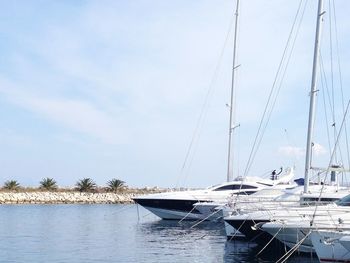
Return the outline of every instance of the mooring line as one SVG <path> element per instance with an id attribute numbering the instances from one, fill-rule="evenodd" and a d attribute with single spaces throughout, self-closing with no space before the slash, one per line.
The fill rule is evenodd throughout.
<path id="1" fill-rule="evenodd" d="M 221 211 L 219 208 L 218 210 L 210 214 L 206 217 L 197 223 L 191 226 L 190 228 L 193 228 L 203 222 L 209 218 L 213 215 Z"/>
<path id="2" fill-rule="evenodd" d="M 281 230 L 283 228 L 281 227 L 271 239 L 257 254 L 256 256 L 257 256 L 265 250 L 267 246 L 271 243 L 274 238 L 276 238 L 276 237 Z"/>

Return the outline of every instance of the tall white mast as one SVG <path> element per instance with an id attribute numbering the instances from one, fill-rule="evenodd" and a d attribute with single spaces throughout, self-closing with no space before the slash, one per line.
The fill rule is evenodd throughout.
<path id="1" fill-rule="evenodd" d="M 233 62 L 231 88 L 230 104 L 229 106 L 230 110 L 229 125 L 229 129 L 228 150 L 227 175 L 227 180 L 228 182 L 233 180 L 233 162 L 232 153 L 231 155 L 233 141 L 232 134 L 235 127 L 235 118 L 234 114 L 235 106 L 235 86 L 234 84 L 235 80 L 236 58 L 237 42 L 238 20 L 238 16 L 239 4 L 240 0 L 236 0 L 235 22 L 234 36 L 233 49 Z"/>
<path id="2" fill-rule="evenodd" d="M 323 8 L 323 0 L 319 0 L 318 5 L 317 17 L 316 32 L 314 50 L 313 64 L 312 75 L 311 87 L 310 98 L 309 115 L 308 126 L 307 140 L 306 151 L 305 165 L 304 186 L 304 192 L 307 193 L 309 185 L 309 173 L 311 168 L 312 146 L 312 139 L 314 127 L 315 111 L 315 99 L 317 91 L 316 87 L 318 62 L 320 50 L 320 40 L 322 21 L 323 21 L 322 17 L 324 13 Z"/>

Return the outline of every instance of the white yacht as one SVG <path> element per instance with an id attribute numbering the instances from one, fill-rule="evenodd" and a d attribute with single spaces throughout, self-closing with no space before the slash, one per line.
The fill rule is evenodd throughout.
<path id="1" fill-rule="evenodd" d="M 184 219 L 189 220 L 206 219 L 207 214 L 202 214 L 194 205 L 195 203 L 202 202 L 226 202 L 232 195 L 250 195 L 266 188 L 279 184 L 284 184 L 290 181 L 291 177 L 293 177 L 293 173 L 291 169 L 286 169 L 285 173 L 280 178 L 266 179 L 258 177 L 254 177 L 238 178 L 234 181 L 228 182 L 201 190 L 178 191 L 146 195 L 133 198 L 134 201 L 159 217 L 165 219 L 179 220 Z"/>
<path id="2" fill-rule="evenodd" d="M 263 244 L 269 241 L 272 237 L 268 234 L 263 232 L 258 226 L 275 220 L 293 219 L 298 219 L 307 215 L 313 215 L 314 207 L 307 206 L 317 203 L 326 205 L 325 204 L 336 201 L 349 194 L 349 188 L 340 188 L 336 186 L 329 186 L 325 188 L 324 193 L 321 199 L 319 199 L 321 185 L 313 185 L 308 187 L 314 194 L 307 193 L 307 199 L 302 192 L 302 186 L 295 187 L 291 189 L 286 190 L 284 194 L 277 197 L 273 200 L 267 201 L 243 203 L 236 204 L 235 207 L 228 207 L 225 213 L 229 215 L 224 218 L 226 224 L 229 225 L 242 233 L 250 240 Z M 306 205 L 305 200 L 309 201 Z M 226 234 L 230 235 L 231 231 Z"/>
<path id="3" fill-rule="evenodd" d="M 255 204 L 263 202 L 268 202 L 272 201 L 277 197 L 284 194 L 287 188 L 294 188 L 297 184 L 291 180 L 294 176 L 294 168 L 286 168 L 283 175 L 282 174 L 283 179 L 279 180 L 278 184 L 274 184 L 273 186 L 267 187 L 256 192 L 250 195 L 231 195 L 224 199 L 215 201 L 207 202 L 199 202 L 194 204 L 196 210 L 197 210 L 202 214 L 206 216 L 208 220 L 215 220 L 222 219 L 229 214 L 225 213 L 228 207 L 230 208 L 234 206 L 235 207 L 241 204 Z"/>
<path id="4" fill-rule="evenodd" d="M 310 230 L 322 230 L 339 229 L 343 231 L 350 231 L 350 212 L 349 208 L 350 202 L 350 195 L 349 194 L 334 204 L 330 205 L 317 207 L 317 212 L 315 207 L 306 207 L 298 209 L 286 211 L 284 217 L 280 211 L 275 217 L 278 221 L 266 223 L 261 226 L 262 230 L 270 234 L 270 238 L 273 236 L 290 248 L 292 248 L 299 243 L 298 247 L 298 251 L 303 252 L 315 252 L 309 234 Z"/>
<path id="5" fill-rule="evenodd" d="M 339 142 L 340 135 L 344 126 L 344 122 L 349 104 L 346 109 L 342 123 L 337 131 L 337 135 L 327 168 L 317 168 L 312 165 L 313 138 L 313 134 L 315 119 L 315 105 L 317 90 L 316 84 L 320 53 L 320 31 L 324 13 L 323 7 L 323 1 L 319 0 L 317 14 L 317 19 L 313 66 L 311 83 L 309 116 L 305 162 L 304 187 L 303 195 L 300 199 L 301 203 L 304 207 L 295 208 L 286 206 L 278 206 L 273 209 L 267 209 L 250 213 L 239 212 L 231 217 L 225 218 L 226 222 L 231 224 L 251 239 L 257 238 L 256 240 L 265 237 L 264 243 L 269 242 L 272 237 L 278 239 L 291 248 L 298 244 L 299 251 L 313 251 L 310 238 L 308 234 L 312 228 L 334 227 L 335 223 L 338 226 L 346 222 L 350 221 L 350 212 L 348 208 L 336 206 L 327 206 L 314 208 L 306 206 L 309 201 L 318 200 L 321 192 L 322 193 L 321 200 L 328 202 L 341 197 L 349 193 L 349 188 L 339 187 L 339 180 L 336 179 L 337 173 L 349 171 L 335 158 Z M 330 185 L 320 184 L 318 191 L 314 191 L 309 179 L 312 170 L 315 171 L 321 171 L 326 175 L 330 173 L 331 177 L 331 181 Z M 260 229 L 267 231 L 266 235 L 262 234 Z M 276 221 L 269 223 L 264 223 L 272 220 Z"/>

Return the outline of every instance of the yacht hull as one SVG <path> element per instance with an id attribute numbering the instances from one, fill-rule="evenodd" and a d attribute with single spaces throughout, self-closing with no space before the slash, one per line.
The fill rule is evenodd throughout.
<path id="1" fill-rule="evenodd" d="M 180 219 L 189 220 L 193 220 L 204 219 L 205 215 L 201 214 L 199 211 L 194 208 L 193 204 L 197 203 L 200 200 L 187 200 L 165 199 L 161 199 L 139 198 L 134 198 L 135 202 L 164 220 L 182 220 Z M 202 200 L 203 202 L 208 200 Z"/>

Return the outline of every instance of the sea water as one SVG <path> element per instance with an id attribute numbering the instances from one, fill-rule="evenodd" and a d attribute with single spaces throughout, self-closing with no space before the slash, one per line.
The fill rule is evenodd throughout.
<path id="1" fill-rule="evenodd" d="M 222 223 L 203 222 L 197 225 L 193 222 L 182 222 L 161 220 L 146 210 L 135 205 L 89 205 L 0 205 L 0 262 L 24 262 L 28 263 L 51 262 L 69 262 L 76 263 L 103 262 L 240 262 L 277 262 L 279 255 L 273 251 L 265 251 L 258 256 L 255 255 L 262 249 L 255 244 L 242 240 L 227 241 L 224 232 Z M 294 255 L 287 262 L 318 262 L 315 255 Z"/>

